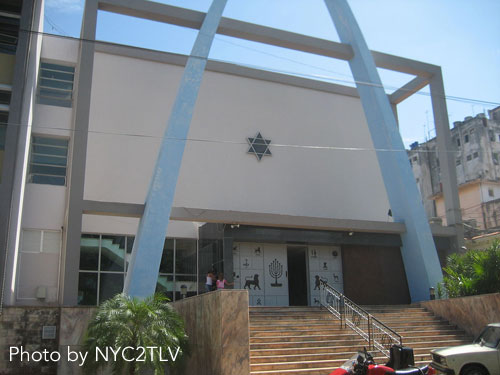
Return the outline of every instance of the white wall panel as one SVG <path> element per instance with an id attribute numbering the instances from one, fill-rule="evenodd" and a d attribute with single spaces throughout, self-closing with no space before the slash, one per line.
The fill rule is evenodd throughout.
<path id="1" fill-rule="evenodd" d="M 307 89 L 213 72 L 206 72 L 191 126 L 173 206 L 365 220 L 386 220 L 389 205 L 359 99 Z M 177 90 L 182 68 L 175 66 L 96 52 L 93 82 L 85 192 L 85 199 L 121 202 L 144 203 L 160 141 Z M 247 154 L 246 138 L 255 136 L 259 130 L 265 138 L 272 140 L 271 149 L 273 155 L 258 162 L 255 156 Z M 329 149 L 281 147 L 276 144 L 289 145 L 334 147 Z M 358 148 L 356 151 L 341 148 Z"/>
<path id="2" fill-rule="evenodd" d="M 82 226 L 82 233 L 98 233 L 122 235 L 136 235 L 139 219 L 135 218 L 111 216 L 91 215 L 83 215 Z M 193 222 L 174 221 L 170 221 L 168 226 L 167 237 L 187 238 L 198 239 L 198 224 Z"/>
<path id="3" fill-rule="evenodd" d="M 23 211 L 23 228 L 44 229 L 60 230 L 64 223 L 66 195 L 66 187 L 61 186 L 27 183 L 25 193 Z"/>

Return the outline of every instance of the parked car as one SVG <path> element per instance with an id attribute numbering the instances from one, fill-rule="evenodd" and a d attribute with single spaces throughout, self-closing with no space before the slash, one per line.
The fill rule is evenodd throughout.
<path id="1" fill-rule="evenodd" d="M 481 333 L 472 344 L 431 350 L 432 360 L 430 367 L 435 370 L 435 374 L 458 375 L 500 375 L 500 323 L 493 323 L 486 326 Z"/>

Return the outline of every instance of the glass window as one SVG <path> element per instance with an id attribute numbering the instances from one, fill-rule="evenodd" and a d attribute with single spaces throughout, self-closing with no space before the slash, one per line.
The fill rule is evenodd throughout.
<path id="1" fill-rule="evenodd" d="M 4 90 L 0 89 L 0 104 L 8 105 L 10 104 L 11 96 L 11 91 L 9 90 Z"/>
<path id="2" fill-rule="evenodd" d="M 174 254 L 174 240 L 172 239 L 166 239 L 165 242 L 161 261 L 160 268 L 160 273 L 168 273 L 173 274 Z"/>
<path id="3" fill-rule="evenodd" d="M 101 303 L 117 294 L 122 292 L 126 273 L 125 269 L 130 259 L 134 242 L 134 236 L 124 236 L 89 234 L 83 234 L 81 238 L 80 269 L 79 304 L 94 305 Z M 181 291 L 186 290 L 186 295 L 191 296 L 197 294 L 197 240 L 191 239 L 177 239 L 169 238 L 165 240 L 156 292 L 163 292 L 169 299 L 174 300 L 182 298 Z M 185 288 L 181 288 L 184 284 Z"/>
<path id="4" fill-rule="evenodd" d="M 99 288 L 99 304 L 108 299 L 112 298 L 117 294 L 122 293 L 124 284 L 124 273 L 100 273 Z"/>
<path id="5" fill-rule="evenodd" d="M 456 164 L 457 166 L 461 165 L 461 160 L 460 159 L 456 159 Z"/>
<path id="6" fill-rule="evenodd" d="M 2 174 L 2 167 L 3 163 L 5 146 L 6 140 L 6 133 L 8 121 L 8 112 L 2 111 L 0 111 L 0 177 Z"/>
<path id="7" fill-rule="evenodd" d="M 38 253 L 40 252 L 42 237 L 42 230 L 22 230 L 22 252 Z"/>
<path id="8" fill-rule="evenodd" d="M 474 152 L 473 154 L 473 158 L 478 158 L 478 152 Z"/>
<path id="9" fill-rule="evenodd" d="M 173 301 L 173 292 L 174 288 L 173 275 L 159 275 L 156 288 L 156 292 L 165 294 L 169 299 Z"/>
<path id="10" fill-rule="evenodd" d="M 494 197 L 494 190 L 492 189 L 488 189 L 488 193 L 490 197 Z"/>
<path id="11" fill-rule="evenodd" d="M 9 113 L 5 111 L 0 111 L 0 149 L 2 152 L 5 148 L 5 145 L 6 129 L 8 122 L 8 117 Z"/>
<path id="12" fill-rule="evenodd" d="M 97 271 L 99 263 L 99 251 L 100 235 L 95 235 L 85 234 L 81 237 L 80 260 L 80 270 L 88 270 Z"/>
<path id="13" fill-rule="evenodd" d="M 101 241 L 101 260 L 100 271 L 111 271 L 124 272 L 125 241 L 125 236 L 102 236 Z"/>
<path id="14" fill-rule="evenodd" d="M 43 234 L 43 239 L 42 252 L 47 253 L 57 253 L 57 255 L 60 251 L 61 243 L 61 232 L 53 231 L 44 231 Z"/>
<path id="15" fill-rule="evenodd" d="M 175 286 L 176 290 L 175 295 L 175 301 L 183 298 L 182 294 L 185 290 L 186 294 L 185 298 L 193 296 L 197 294 L 197 286 L 196 284 L 197 280 L 196 275 L 180 275 L 175 277 Z"/>
<path id="16" fill-rule="evenodd" d="M 68 146 L 68 139 L 53 138 L 40 136 L 32 136 L 31 153 L 29 171 L 28 182 L 35 183 L 65 186 L 66 182 L 66 173 Z"/>
<path id="17" fill-rule="evenodd" d="M 469 141 L 469 136 L 467 133 L 464 137 L 464 143 L 468 143 Z"/>
<path id="18" fill-rule="evenodd" d="M 78 297 L 77 301 L 78 305 L 97 305 L 97 295 L 98 275 L 97 273 L 93 273 L 79 272 L 79 278 Z"/>
<path id="19" fill-rule="evenodd" d="M 460 147 L 461 145 L 460 138 L 458 138 L 456 139 L 457 143 L 457 146 Z"/>
<path id="20" fill-rule="evenodd" d="M 190 274 L 195 275 L 196 273 L 197 257 L 196 240 L 186 239 L 176 239 L 175 243 L 176 255 L 176 274 Z"/>
<path id="21" fill-rule="evenodd" d="M 494 153 L 493 152 L 492 157 L 494 164 L 498 164 L 499 162 L 499 157 L 498 153 Z"/>
<path id="22" fill-rule="evenodd" d="M 125 272 L 129 271 L 128 270 L 128 266 L 131 258 L 131 254 L 133 249 L 133 245 L 134 243 L 135 237 L 131 236 L 128 236 L 126 242 L 126 253 L 125 258 L 126 262 L 125 267 Z"/>
<path id="23" fill-rule="evenodd" d="M 75 69 L 74 67 L 42 62 L 40 66 L 39 89 L 39 103 L 49 105 L 68 107 L 72 107 L 72 95 Z"/>
<path id="24" fill-rule="evenodd" d="M 471 161 L 472 159 L 472 155 L 468 154 L 470 155 L 467 155 L 466 159 L 468 160 L 466 161 Z"/>
<path id="25" fill-rule="evenodd" d="M 18 40 L 19 28 L 19 24 L 20 20 L 13 17 L 5 16 L 6 12 L 4 15 L 0 16 L 0 53 L 5 54 L 11 55 L 15 55 Z M 19 7 L 19 9 L 11 9 L 16 13 L 20 13 L 20 8 L 22 2 L 5 1 L 1 3 L 9 4 L 8 7 L 13 6 L 10 4 L 16 4 L 15 7 Z"/>

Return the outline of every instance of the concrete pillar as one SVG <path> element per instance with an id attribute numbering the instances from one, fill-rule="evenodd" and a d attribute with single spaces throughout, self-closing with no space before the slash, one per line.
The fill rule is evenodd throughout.
<path id="1" fill-rule="evenodd" d="M 464 233 L 458 191 L 458 185 L 456 171 L 456 155 L 449 151 L 453 150 L 446 103 L 445 94 L 441 70 L 440 67 L 430 80 L 430 89 L 434 120 L 435 124 L 437 146 L 441 176 L 441 181 L 443 192 L 447 225 L 455 227 L 457 235 L 452 242 L 452 246 L 450 253 L 461 252 L 464 245 Z"/>
<path id="2" fill-rule="evenodd" d="M 63 259 L 64 266 L 62 283 L 63 287 L 62 294 L 63 298 L 62 302 L 64 306 L 72 306 L 77 305 L 80 250 L 85 176 L 91 95 L 95 44 L 95 39 L 98 5 L 97 0 L 86 0 L 82 24 L 80 52 L 78 64 L 77 90 L 74 103 L 75 109 L 75 131 L 71 140 L 72 144 L 71 166 L 68 186 L 69 190 L 65 248 Z"/>
<path id="3" fill-rule="evenodd" d="M 152 295 L 155 291 L 165 238 L 186 141 L 195 105 L 211 45 L 225 7 L 227 0 L 214 0 L 203 22 L 186 65 L 174 106 L 171 112 L 165 135 L 161 144 L 145 206 L 145 210 L 140 222 L 125 282 L 124 292 L 131 296 L 142 298 Z"/>
<path id="4" fill-rule="evenodd" d="M 358 89 L 373 142 L 376 149 L 377 157 L 395 222 L 405 222 L 407 230 L 402 236 L 402 256 L 405 267 L 412 302 L 420 301 L 429 299 L 429 287 L 434 287 L 443 279 L 436 249 L 418 189 L 409 163 L 404 145 L 388 98 L 381 83 L 372 55 L 368 48 L 353 14 L 348 5 L 346 0 L 324 0 L 342 42 L 351 45 L 355 56 L 349 62 Z"/>

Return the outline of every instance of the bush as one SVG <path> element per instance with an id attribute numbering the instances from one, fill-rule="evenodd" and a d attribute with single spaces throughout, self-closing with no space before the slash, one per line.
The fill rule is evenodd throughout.
<path id="1" fill-rule="evenodd" d="M 453 254 L 448 258 L 447 267 L 443 268 L 445 272 L 443 280 L 445 288 L 449 297 L 458 297 L 489 293 L 500 292 L 500 242 L 496 241 L 486 250 L 469 250 L 464 254 Z"/>
<path id="2" fill-rule="evenodd" d="M 84 341 L 84 350 L 89 353 L 84 365 L 84 372 L 91 374 L 95 374 L 98 368 L 110 366 L 113 374 L 139 374 L 143 369 L 153 371 L 155 375 L 165 374 L 166 366 L 173 370 L 182 364 L 182 358 L 186 353 L 188 346 L 187 337 L 185 333 L 183 320 L 168 302 L 168 298 L 160 294 L 141 300 L 129 297 L 123 294 L 119 294 L 101 305 L 87 329 Z M 116 350 L 131 347 L 127 350 L 125 360 L 120 352 L 115 361 L 111 353 L 110 355 L 113 360 L 107 362 L 103 360 L 95 361 L 96 347 L 103 351 L 110 347 Z M 144 361 L 127 361 L 126 359 L 141 357 L 145 353 Z M 176 354 L 178 348 L 177 358 L 173 362 L 170 353 Z M 161 358 L 168 359 L 168 362 L 162 361 Z M 138 348 L 147 348 L 145 352 Z M 151 349 L 146 347 L 156 347 Z"/>

